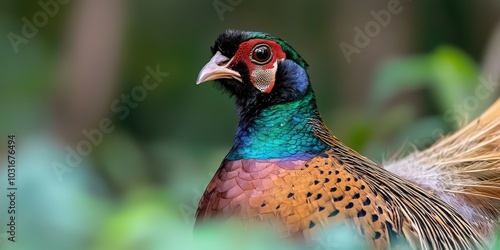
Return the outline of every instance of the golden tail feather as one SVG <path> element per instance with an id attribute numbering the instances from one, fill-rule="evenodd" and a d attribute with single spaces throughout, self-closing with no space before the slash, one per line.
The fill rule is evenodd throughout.
<path id="1" fill-rule="evenodd" d="M 497 219 L 500 215 L 500 98 L 478 118 L 456 132 L 448 136 L 442 138 L 429 148 L 423 151 L 417 151 L 401 159 L 384 164 L 385 168 L 414 182 L 431 192 L 437 195 L 459 212 L 481 232 L 486 236 L 491 236 L 497 224 Z"/>

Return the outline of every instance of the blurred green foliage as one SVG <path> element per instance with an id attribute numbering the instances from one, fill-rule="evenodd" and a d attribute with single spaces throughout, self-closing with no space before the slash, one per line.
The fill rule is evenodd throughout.
<path id="1" fill-rule="evenodd" d="M 474 90 L 479 84 L 479 73 L 476 63 L 462 51 L 456 48 L 448 46 L 441 46 L 429 54 L 406 58 L 389 60 L 382 65 L 375 79 L 372 94 L 373 112 L 379 112 L 384 104 L 399 94 L 406 91 L 426 91 L 428 94 L 424 104 L 429 109 L 434 110 L 435 114 L 416 118 L 406 117 L 412 121 L 396 135 L 396 144 L 401 146 L 407 144 L 422 149 L 430 146 L 435 140 L 459 127 L 465 121 L 446 119 L 445 114 L 451 111 L 452 107 L 463 102 L 468 97 L 474 94 Z M 371 127 L 373 133 L 378 133 L 385 128 L 392 128 L 405 113 L 415 115 L 414 108 L 395 106 L 394 113 L 389 110 L 383 118 L 375 120 L 376 125 Z M 483 109 L 476 108 L 473 113 L 462 115 L 472 117 L 477 117 Z M 365 131 L 366 139 L 370 138 L 370 133 Z M 362 134 L 356 131 L 357 135 Z M 466 113 L 467 109 L 462 111 Z M 385 132 L 390 133 L 387 129 Z"/>
<path id="2" fill-rule="evenodd" d="M 202 192 L 231 145 L 237 118 L 231 100 L 209 85 L 195 86 L 194 81 L 199 70 L 209 58 L 209 47 L 218 34 L 229 27 L 269 32 L 287 40 L 311 65 L 309 72 L 324 119 L 335 134 L 349 146 L 378 161 L 388 157 L 403 145 L 428 146 L 443 134 L 452 131 L 462 121 L 444 119 L 446 112 L 473 94 L 478 82 L 479 66 L 500 6 L 496 1 L 422 1 L 405 3 L 405 10 L 367 47 L 348 65 L 337 45 L 341 42 L 351 42 L 354 35 L 353 26 L 363 26 L 370 19 L 369 10 L 384 8 L 385 2 L 369 4 L 365 7 L 346 1 L 291 2 L 287 1 L 243 1 L 219 18 L 212 1 L 123 1 L 128 5 L 118 83 L 101 109 L 89 111 L 112 119 L 117 128 L 114 132 L 105 135 L 103 142 L 93 148 L 92 153 L 59 182 L 52 168 L 54 161 L 64 162 L 67 152 L 64 147 L 76 145 L 63 140 L 55 118 L 62 107 L 57 98 L 72 95 L 57 82 L 63 72 L 61 59 L 67 36 L 76 29 L 71 23 L 79 8 L 76 2 L 61 7 L 58 14 L 16 53 L 6 36 L 10 32 L 21 33 L 23 17 L 32 17 L 40 8 L 36 1 L 2 1 L 0 5 L 0 138 L 14 132 L 18 139 L 18 243 L 7 242 L 4 227 L 8 218 L 4 194 L 0 200 L 0 249 L 299 249 L 303 246 L 277 240 L 275 236 L 259 228 L 247 233 L 241 225 L 207 225 L 193 238 L 194 214 Z M 114 116 L 109 107 L 112 101 L 141 83 L 146 72 L 144 67 L 158 65 L 170 73 L 165 82 L 152 92 L 123 120 Z M 341 228 L 319 243 L 334 247 L 355 249 L 363 247 L 347 229 Z M 0 140 L 0 187 L 5 187 L 5 160 L 6 144 Z M 495 96 L 491 96 L 469 115 L 473 118 L 479 114 Z M 79 126 L 78 130 L 96 128 L 95 120 Z M 398 49 L 392 48 L 396 40 L 400 41 Z M 391 55 L 376 54 L 377 49 Z"/>

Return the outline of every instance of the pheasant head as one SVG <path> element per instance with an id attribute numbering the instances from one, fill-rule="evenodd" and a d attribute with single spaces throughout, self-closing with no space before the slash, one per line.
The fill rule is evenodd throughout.
<path id="1" fill-rule="evenodd" d="M 252 104 L 271 105 L 299 99 L 308 91 L 309 85 L 306 70 L 307 64 L 298 53 L 283 40 L 261 32 L 249 32 L 229 30 L 219 36 L 211 48 L 213 56 L 209 63 L 201 70 L 197 80 L 197 84 L 211 80 L 216 80 L 223 88 L 236 97 L 238 104 L 253 106 Z"/>

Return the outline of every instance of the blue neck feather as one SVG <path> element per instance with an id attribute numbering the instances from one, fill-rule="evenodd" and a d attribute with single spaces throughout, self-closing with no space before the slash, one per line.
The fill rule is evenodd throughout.
<path id="1" fill-rule="evenodd" d="M 229 160 L 252 159 L 266 160 L 275 158 L 289 160 L 308 160 L 322 152 L 329 147 L 325 143 L 315 136 L 313 128 L 310 124 L 312 118 L 319 118 L 318 112 L 316 107 L 314 94 L 309 85 L 307 75 L 301 67 L 303 72 L 294 74 L 294 83 L 302 93 L 301 97 L 296 100 L 279 104 L 272 105 L 263 109 L 250 119 L 240 119 L 233 146 L 226 158 Z"/>

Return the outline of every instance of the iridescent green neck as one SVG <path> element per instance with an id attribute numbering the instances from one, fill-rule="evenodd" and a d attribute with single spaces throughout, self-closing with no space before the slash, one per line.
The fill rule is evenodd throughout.
<path id="1" fill-rule="evenodd" d="M 328 146 L 322 141 L 315 136 L 312 126 L 310 124 L 312 118 L 319 118 L 315 101 L 314 93 L 309 89 L 302 99 L 290 102 L 271 106 L 263 109 L 255 116 L 250 120 L 244 121 L 240 120 L 232 149 L 226 157 L 228 160 L 251 159 L 271 159 L 276 158 L 293 160 L 298 159 L 307 160 L 324 151 Z"/>

